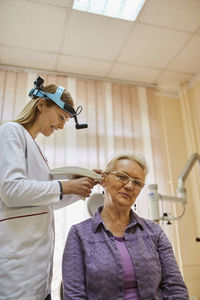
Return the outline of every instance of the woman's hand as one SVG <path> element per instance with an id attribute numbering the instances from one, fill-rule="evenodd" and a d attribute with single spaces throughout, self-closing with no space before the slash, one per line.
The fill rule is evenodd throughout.
<path id="1" fill-rule="evenodd" d="M 74 194 L 83 197 L 89 197 L 91 193 L 92 189 L 96 183 L 95 182 L 93 179 L 86 177 L 82 177 L 80 178 L 74 179 L 66 181 L 61 181 L 62 186 L 63 190 L 63 195 L 68 194 Z"/>

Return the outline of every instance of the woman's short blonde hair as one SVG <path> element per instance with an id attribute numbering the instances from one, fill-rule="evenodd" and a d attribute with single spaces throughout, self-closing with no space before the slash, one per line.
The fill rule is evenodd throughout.
<path id="1" fill-rule="evenodd" d="M 37 107 L 37 103 L 44 98 L 37 97 L 35 98 L 30 100 L 25 106 L 16 118 L 13 120 L 12 121 L 19 123 L 22 125 L 31 125 L 35 122 L 37 115 L 39 112 L 38 108 Z M 64 91 L 61 97 L 61 100 L 65 102 L 69 105 L 73 107 L 74 105 L 73 100 L 70 94 L 67 90 L 64 90 Z M 55 93 L 58 87 L 58 86 L 54 84 L 52 84 L 45 86 L 42 90 L 45 92 L 51 93 Z M 46 103 L 48 107 L 55 105 L 56 105 L 53 101 L 49 100 L 46 100 Z"/>
<path id="2" fill-rule="evenodd" d="M 122 152 L 114 155 L 108 162 L 106 165 L 105 170 L 105 172 L 111 172 L 114 170 L 116 162 L 119 160 L 124 159 L 128 159 L 137 163 L 140 165 L 146 176 L 148 172 L 148 167 L 145 159 L 143 155 L 144 154 L 138 153 L 134 153 L 126 151 L 127 152 Z"/>

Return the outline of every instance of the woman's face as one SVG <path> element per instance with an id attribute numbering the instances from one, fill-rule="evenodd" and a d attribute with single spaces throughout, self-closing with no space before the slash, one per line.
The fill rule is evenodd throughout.
<path id="1" fill-rule="evenodd" d="M 40 112 L 37 122 L 39 126 L 39 132 L 46 136 L 50 136 L 55 130 L 62 129 L 67 121 L 69 120 L 70 116 L 69 114 L 65 112 L 60 108 L 56 105 L 55 105 L 48 107 L 45 102 L 41 105 L 43 106 L 39 108 Z"/>
<path id="2" fill-rule="evenodd" d="M 106 195 L 105 204 L 109 205 L 113 205 L 117 206 L 121 208 L 130 208 L 134 203 L 142 188 L 142 187 L 135 186 L 131 180 L 125 182 L 121 180 L 119 176 L 115 176 L 121 173 L 113 174 L 110 173 L 105 175 L 105 182 L 104 186 Z M 126 174 L 133 179 L 137 179 L 143 182 L 145 181 L 145 174 L 140 165 L 132 160 L 126 159 L 121 159 L 116 161 L 114 168 L 111 172 L 115 172 L 120 171 Z"/>

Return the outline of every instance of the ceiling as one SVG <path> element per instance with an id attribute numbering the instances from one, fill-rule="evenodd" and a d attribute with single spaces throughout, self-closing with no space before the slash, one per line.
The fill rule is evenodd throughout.
<path id="1" fill-rule="evenodd" d="M 136 21 L 134 22 L 116 19 L 72 10 L 72 0 L 0 0 L 0 62 L 1 68 L 10 67 L 29 70 L 35 70 L 86 78 L 92 78 L 134 84 L 157 86 L 158 90 L 170 93 L 177 93 L 180 83 L 193 81 L 200 74 L 200 0 L 147 0 Z"/>

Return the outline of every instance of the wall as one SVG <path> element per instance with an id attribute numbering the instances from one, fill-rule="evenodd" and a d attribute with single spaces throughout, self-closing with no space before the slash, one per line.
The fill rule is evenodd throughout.
<path id="1" fill-rule="evenodd" d="M 165 174 L 168 185 L 168 195 L 176 195 L 177 180 L 191 154 L 196 152 L 200 154 L 200 150 L 196 142 L 197 126 L 195 129 L 195 125 L 198 121 L 200 116 L 194 96 L 195 87 L 190 91 L 182 87 L 180 91 L 180 98 L 175 99 L 164 97 L 159 97 L 159 101 L 160 101 L 164 124 L 163 134 L 165 138 L 165 147 L 167 154 L 167 168 Z M 200 235 L 199 224 L 198 226 L 200 206 L 199 197 L 200 192 L 198 163 L 196 163 L 186 181 L 187 195 L 188 202 L 186 206 L 186 212 L 182 218 L 171 225 L 170 233 L 171 239 L 175 248 L 176 257 L 177 257 L 188 288 L 191 295 L 200 297 L 200 289 L 199 285 L 200 279 L 200 262 L 199 258 L 200 250 L 199 244 L 195 241 L 196 237 Z M 181 213 L 180 205 L 171 205 L 172 211 L 177 214 Z"/>
<path id="2" fill-rule="evenodd" d="M 188 283 L 189 290 L 192 290 L 193 294 L 200 296 L 200 288 L 199 284 L 200 280 L 200 243 L 194 243 L 194 240 L 197 236 L 200 237 L 200 219 L 199 215 L 200 209 L 200 189 L 199 172 L 198 163 L 192 171 L 190 176 L 188 179 L 188 201 L 187 218 L 181 229 L 181 237 L 179 237 L 183 239 L 182 248 L 183 246 L 183 256 L 185 259 L 184 268 L 185 278 Z M 199 103 L 200 87 L 200 82 L 198 82 L 190 87 L 182 86 L 180 92 L 181 109 L 183 122 L 183 128 L 185 139 L 186 147 L 185 147 L 187 155 L 197 152 L 200 155 L 200 138 L 199 134 L 200 116 L 200 107 Z"/>

